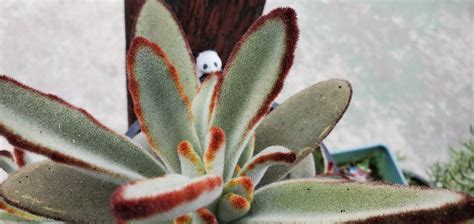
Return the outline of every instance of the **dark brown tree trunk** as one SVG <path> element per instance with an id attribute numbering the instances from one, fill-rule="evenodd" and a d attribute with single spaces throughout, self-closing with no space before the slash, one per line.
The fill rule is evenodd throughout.
<path id="1" fill-rule="evenodd" d="M 266 0 L 166 0 L 175 13 L 183 28 L 185 34 L 191 47 L 192 51 L 195 56 L 202 51 L 211 49 L 217 51 L 224 65 L 235 44 L 246 31 L 249 27 L 262 13 Z M 131 30 L 134 22 L 145 0 L 125 0 L 125 6 L 126 50 L 128 50 L 130 43 L 133 38 Z M 128 112 L 128 121 L 130 126 L 136 120 L 130 95 L 127 90 Z"/>
<path id="2" fill-rule="evenodd" d="M 129 47 L 133 38 L 132 35 L 132 30 L 133 24 L 137 17 L 142 5 L 144 4 L 145 0 L 125 0 L 124 8 L 125 10 L 125 24 L 126 46 L 126 52 L 128 52 Z M 127 102 L 128 126 L 132 125 L 134 121 L 138 120 L 137 119 L 134 111 L 132 99 L 128 88 L 128 75 L 126 75 Z"/>

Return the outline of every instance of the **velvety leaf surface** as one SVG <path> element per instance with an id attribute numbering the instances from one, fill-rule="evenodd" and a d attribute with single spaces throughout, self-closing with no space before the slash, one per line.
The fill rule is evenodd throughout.
<path id="1" fill-rule="evenodd" d="M 178 146 L 177 148 L 181 167 L 181 174 L 182 174 L 188 177 L 198 177 L 204 175 L 206 172 L 201 158 L 194 149 L 191 144 L 187 141 L 182 141 Z"/>
<path id="2" fill-rule="evenodd" d="M 245 215 L 249 211 L 251 206 L 251 202 L 249 201 L 244 197 L 240 195 L 232 193 L 228 193 L 223 196 L 219 199 L 218 204 L 217 214 L 220 221 L 227 222 L 233 221 Z"/>
<path id="3" fill-rule="evenodd" d="M 271 146 L 262 151 L 256 155 L 248 162 L 242 168 L 238 176 L 246 176 L 250 177 L 253 184 L 257 185 L 269 167 L 277 165 L 283 165 L 292 164 L 296 159 L 296 155 L 290 150 L 284 147 L 280 146 Z"/>
<path id="4" fill-rule="evenodd" d="M 196 129 L 201 143 L 205 143 L 205 138 L 207 134 L 209 129 L 209 125 L 212 113 L 213 112 L 216 99 L 215 94 L 217 82 L 222 79 L 222 73 L 213 73 L 208 75 L 206 79 L 204 80 L 195 97 L 192 103 L 192 109 L 195 119 Z M 203 149 L 206 146 L 202 145 Z M 201 156 L 204 153 L 200 152 Z"/>
<path id="5" fill-rule="evenodd" d="M 315 177 L 316 173 L 316 169 L 314 157 L 310 155 L 311 156 L 307 156 L 302 160 L 292 169 L 291 170 L 289 176 L 292 179 L 297 179 L 304 178 Z"/>
<path id="6" fill-rule="evenodd" d="M 36 221 L 52 221 L 52 220 L 32 214 L 28 212 L 8 204 L 2 199 L 4 198 L 0 198 L 0 221 L 14 221 L 18 222 L 23 221 L 21 222 Z"/>
<path id="7" fill-rule="evenodd" d="M 20 170 L 11 174 L 2 184 L 1 194 L 6 202 L 34 214 L 58 220 L 67 221 L 95 223 L 109 222 L 113 222 L 113 217 L 109 210 L 109 199 L 113 191 L 125 181 L 116 179 L 104 175 L 100 173 L 49 161 L 46 161 L 26 166 Z"/>
<path id="8" fill-rule="evenodd" d="M 156 154 L 155 150 L 151 148 L 145 135 L 143 132 L 139 132 L 136 136 L 133 137 L 132 142 L 136 144 L 153 156 L 153 157 L 159 161 L 160 161 L 160 165 L 161 163 L 164 168 L 163 162 L 161 162 L 161 159 L 158 154 Z"/>
<path id="9" fill-rule="evenodd" d="M 251 178 L 247 176 L 240 176 L 242 177 L 238 177 L 230 179 L 225 185 L 222 194 L 224 195 L 228 193 L 232 193 L 240 195 L 247 199 L 248 201 L 252 201 L 254 192 L 254 185 Z"/>
<path id="10" fill-rule="evenodd" d="M 430 223 L 434 221 L 441 223 L 448 223 L 474 217 L 474 203 L 473 199 L 464 194 L 443 190 L 423 189 L 412 187 L 404 187 L 392 185 L 372 184 L 366 184 L 354 182 L 325 179 L 299 179 L 279 182 L 263 187 L 255 192 L 251 210 L 239 223 L 318 223 L 341 222 L 382 223 Z"/>
<path id="11" fill-rule="evenodd" d="M 205 208 L 200 208 L 202 209 L 198 209 L 194 214 L 193 212 L 193 219 L 194 223 L 201 224 L 218 224 L 217 218 L 216 218 L 214 214 L 207 209 Z"/>
<path id="12" fill-rule="evenodd" d="M 71 164 L 86 168 L 103 171 L 112 174 L 136 178 L 151 177 L 163 174 L 164 170 L 150 155 L 124 137 L 112 131 L 101 124 L 85 111 L 69 104 L 55 96 L 42 93 L 21 84 L 5 76 L 0 76 L 0 135 L 4 135 L 10 143 L 20 148 L 44 155 L 55 161 Z"/>
<path id="13" fill-rule="evenodd" d="M 203 159 L 205 167 L 207 173 L 219 176 L 223 176 L 224 166 L 224 157 L 226 148 L 226 137 L 224 132 L 221 128 L 217 127 L 213 127 L 209 129 L 208 134 L 206 138 L 206 146 Z"/>
<path id="14" fill-rule="evenodd" d="M 183 87 L 176 69 L 171 63 L 159 46 L 143 38 L 138 37 L 134 40 L 128 54 L 128 61 L 129 87 L 134 104 L 134 109 L 140 123 L 142 131 L 144 132 L 150 145 L 160 156 L 163 161 L 170 171 L 175 172 L 180 172 L 180 164 L 177 152 L 177 146 L 181 141 L 186 140 L 190 142 L 196 151 L 201 151 L 201 147 L 193 121 L 193 115 L 191 111 L 191 103 L 189 98 L 185 95 Z"/>
<path id="15" fill-rule="evenodd" d="M 192 100 L 196 93 L 198 86 L 198 80 L 194 63 L 194 59 L 186 39 L 183 34 L 182 30 L 174 15 L 162 1 L 154 0 L 148 0 L 143 6 L 140 12 L 135 25 L 135 37 L 142 36 L 160 46 L 168 57 L 171 63 L 175 66 L 184 90 L 186 96 L 187 96 Z"/>
<path id="16" fill-rule="evenodd" d="M 224 178 L 227 180 L 232 177 L 234 169 L 243 150 L 253 130 L 270 108 L 272 102 L 281 90 L 284 80 L 293 61 L 293 55 L 298 35 L 298 29 L 296 23 L 296 13 L 290 8 L 279 8 L 260 18 L 252 25 L 236 46 L 224 69 L 224 78 L 219 96 L 213 121 L 213 126 L 220 126 L 225 132 L 227 137 Z"/>
<path id="17" fill-rule="evenodd" d="M 217 206 L 217 214 L 220 221 L 228 222 L 233 221 L 245 215 L 250 209 L 253 197 L 254 190 L 254 186 L 250 177 L 246 176 L 240 176 L 242 177 L 231 178 L 225 185 L 222 194 L 218 201 Z"/>
<path id="18" fill-rule="evenodd" d="M 352 92 L 351 86 L 347 81 L 341 80 L 328 80 L 311 86 L 290 98 L 270 113 L 261 123 L 256 131 L 256 144 L 255 149 L 257 153 L 267 147 L 274 145 L 281 145 L 299 153 L 297 161 L 299 161 L 311 153 L 330 132 L 334 127 L 347 109 L 351 98 Z M 289 168 L 271 168 L 262 180 L 262 186 L 277 180 L 286 174 Z M 307 150 L 300 152 L 303 148 Z"/>
<path id="19" fill-rule="evenodd" d="M 256 137 L 254 133 L 251 138 L 250 138 L 239 159 L 238 164 L 241 168 L 242 167 L 252 158 L 254 154 Z"/>
<path id="20" fill-rule="evenodd" d="M 192 212 L 209 204 L 219 197 L 222 191 L 223 185 L 222 178 L 218 176 L 208 175 L 197 178 L 191 179 L 185 176 L 176 174 L 169 174 L 164 176 L 140 181 L 133 182 L 123 185 L 114 192 L 111 200 L 112 210 L 117 220 L 121 221 L 134 220 L 142 222 L 150 222 L 172 220 L 178 217 Z"/>

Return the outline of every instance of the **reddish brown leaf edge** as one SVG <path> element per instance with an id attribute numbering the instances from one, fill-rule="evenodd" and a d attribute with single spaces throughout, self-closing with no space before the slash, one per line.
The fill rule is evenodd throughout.
<path id="1" fill-rule="evenodd" d="M 196 167 L 198 167 L 201 163 L 201 158 L 196 153 L 192 145 L 189 141 L 185 140 L 182 140 L 178 145 L 178 149 L 177 151 L 179 156 L 188 160 Z"/>
<path id="2" fill-rule="evenodd" d="M 194 71 L 196 68 L 195 59 L 193 55 L 192 50 L 189 43 L 187 39 L 184 31 L 179 21 L 171 7 L 164 1 L 160 1 L 156 0 L 157 1 L 165 7 L 167 11 L 168 11 L 178 27 L 182 37 L 183 37 L 187 51 L 190 56 L 190 58 L 192 61 Z M 133 40 L 136 36 L 136 28 L 138 19 L 140 16 L 144 5 L 143 3 L 140 7 L 139 11 L 138 16 L 133 17 L 133 23 L 131 33 L 131 39 L 133 43 Z M 196 75 L 196 79 L 197 81 L 197 77 Z"/>
<path id="3" fill-rule="evenodd" d="M 238 194 L 242 194 L 248 201 L 252 201 L 253 199 L 254 190 L 254 186 L 252 181 L 250 177 L 246 176 L 240 176 L 229 180 L 226 184 L 224 190 L 224 192 L 229 192 Z M 234 190 L 237 188 L 241 188 L 239 187 L 243 188 L 244 192 L 238 192 Z"/>
<path id="4" fill-rule="evenodd" d="M 160 1 L 156 0 L 157 1 L 165 7 L 170 13 L 173 19 L 177 25 L 185 43 L 186 48 L 191 60 L 193 68 L 193 71 L 197 70 L 196 69 L 196 65 L 195 58 L 193 55 L 192 50 L 181 25 L 174 12 L 170 6 L 164 1 Z M 139 5 L 138 13 L 134 15 L 132 14 L 131 18 L 132 22 L 129 41 L 133 43 L 134 38 L 135 40 L 136 34 L 136 28 L 138 19 L 143 9 L 144 3 L 146 3 L 146 1 L 142 2 L 137 2 Z M 131 43 L 127 43 L 128 50 L 127 48 L 126 50 L 127 55 L 129 51 L 130 50 L 132 45 Z M 198 76 L 195 76 L 196 82 L 198 86 L 195 87 L 198 88 L 199 86 Z M 129 122 L 129 126 L 130 125 L 134 122 L 133 121 Z M 131 92 L 130 88 L 127 92 Z M 127 81 L 129 81 L 128 76 L 127 77 Z M 128 103 L 129 107 L 130 107 L 130 102 Z M 133 99 L 132 97 L 132 101 L 135 101 Z M 132 102 L 133 106 L 135 104 Z M 130 116 L 129 114 L 129 118 L 130 120 Z M 127 17 L 126 20 L 128 19 Z M 130 108 L 129 111 L 130 113 Z"/>
<path id="5" fill-rule="evenodd" d="M 201 181 L 192 183 L 178 190 L 164 193 L 147 197 L 142 197 L 134 199 L 126 199 L 124 194 L 127 187 L 135 182 L 133 181 L 121 186 L 115 190 L 111 197 L 111 203 L 112 212 L 117 219 L 122 221 L 147 218 L 154 215 L 167 212 L 180 206 L 186 203 L 194 200 L 207 191 L 211 191 L 218 187 L 222 186 L 223 182 L 221 177 L 216 176 L 214 177 L 210 177 Z"/>
<path id="6" fill-rule="evenodd" d="M 214 161 L 215 158 L 218 152 L 222 147 L 225 142 L 226 137 L 224 131 L 219 127 L 215 126 L 210 129 L 209 137 L 210 135 L 209 143 L 204 155 L 204 161 Z"/>
<path id="7" fill-rule="evenodd" d="M 250 131 L 268 112 L 274 99 L 277 97 L 283 87 L 285 78 L 286 78 L 294 60 L 294 53 L 299 36 L 299 29 L 297 23 L 297 19 L 296 12 L 291 8 L 278 8 L 273 10 L 269 13 L 257 19 L 234 47 L 224 70 L 224 77 L 229 71 L 236 56 L 244 42 L 246 42 L 249 37 L 269 20 L 281 20 L 285 25 L 285 52 L 280 64 L 278 79 L 275 83 L 270 94 L 269 93 L 255 116 L 252 118 L 247 127 L 247 131 Z"/>
<path id="8" fill-rule="evenodd" d="M 257 158 L 247 165 L 246 165 L 244 169 L 248 170 L 246 171 L 250 171 L 253 169 L 257 166 L 264 163 L 272 161 L 275 162 L 283 162 L 289 164 L 294 163 L 296 160 L 296 154 L 293 152 L 273 152 L 275 153 L 270 153 L 265 155 L 259 156 Z M 247 173 L 241 173 L 242 176 L 246 174 Z"/>
<path id="9" fill-rule="evenodd" d="M 375 217 L 371 217 L 363 220 L 356 220 L 350 223 L 356 223 L 360 224 L 367 223 L 371 224 L 386 223 L 437 223 L 441 224 L 450 223 L 461 223 L 465 221 L 474 219 L 474 197 L 462 192 L 455 192 L 462 196 L 460 200 L 454 203 L 447 204 L 438 208 L 413 211 L 409 211 L 397 214 L 383 215 Z M 324 178 L 336 178 L 337 181 L 329 182 L 327 184 L 355 183 L 354 181 L 340 176 L 331 176 L 319 175 Z M 398 188 L 406 188 L 406 186 L 391 184 L 379 181 L 369 183 L 372 185 L 390 186 Z M 407 186 L 410 188 L 415 188 L 429 190 L 434 190 L 433 188 L 422 186 Z M 440 190 L 449 191 L 444 189 L 438 189 Z"/>
<path id="10" fill-rule="evenodd" d="M 25 152 L 21 149 L 15 146 L 13 152 L 16 164 L 20 167 L 20 168 L 26 165 L 25 156 Z"/>
<path id="11" fill-rule="evenodd" d="M 46 156 L 55 162 L 67 164 L 75 166 L 82 168 L 93 170 L 109 174 L 113 176 L 121 177 L 120 174 L 112 173 L 92 164 L 86 162 L 55 151 L 45 147 L 36 144 L 23 138 L 22 136 L 18 135 L 0 123 L 0 135 L 4 136 L 8 141 L 12 145 L 19 148 Z M 55 95 L 51 94 L 47 94 L 23 84 L 5 75 L 0 75 L 0 82 L 6 82 L 14 85 L 22 89 L 33 93 L 41 97 L 44 97 L 63 105 L 69 108 L 85 115 L 87 119 L 94 123 L 99 127 L 115 135 L 126 139 L 121 135 L 108 128 L 97 120 L 85 110 L 81 108 L 75 106 L 69 103 Z"/>
<path id="12" fill-rule="evenodd" d="M 209 106 L 209 110 L 208 119 L 210 120 L 212 119 L 212 115 L 216 105 L 217 99 L 219 99 L 222 85 L 223 81 L 223 73 L 221 72 L 217 72 L 208 76 L 205 81 L 211 77 L 212 75 L 216 75 L 217 77 L 217 82 L 213 90 L 210 103 Z"/>
<path id="13" fill-rule="evenodd" d="M 352 223 L 362 224 L 397 223 L 437 223 L 441 224 L 448 223 L 462 223 L 468 220 L 474 220 L 474 199 L 465 193 L 459 192 L 464 198 L 459 201 L 460 202 L 445 205 L 441 207 L 434 209 L 426 209 L 418 211 L 408 211 L 400 214 L 384 215 L 373 217 L 368 218 L 363 220 L 359 220 L 351 222 Z"/>
<path id="14" fill-rule="evenodd" d="M 165 63 L 169 72 L 171 76 L 170 78 L 176 83 L 177 90 L 188 110 L 188 115 L 192 121 L 193 117 L 191 110 L 191 103 L 189 99 L 185 94 L 184 89 L 180 81 L 179 75 L 175 67 L 170 61 L 163 50 L 156 44 L 145 38 L 141 37 L 136 37 L 133 41 L 128 53 L 127 58 L 127 63 L 128 85 L 129 90 L 134 106 L 134 110 L 138 120 L 140 124 L 141 129 L 147 137 L 148 144 L 154 149 L 159 150 L 158 146 L 152 141 L 152 136 L 148 126 L 143 115 L 143 111 L 142 107 L 140 103 L 140 87 L 133 68 L 136 63 L 135 57 L 138 52 L 139 48 L 150 48 L 157 57 L 161 57 Z"/>
<path id="15" fill-rule="evenodd" d="M 206 208 L 202 208 L 197 210 L 197 213 L 200 218 L 208 224 L 218 224 L 217 218 L 214 215 L 214 214 L 207 209 Z"/>
<path id="16" fill-rule="evenodd" d="M 425 209 L 410 211 L 394 214 L 375 216 L 364 219 L 348 221 L 343 223 L 360 224 L 379 224 L 408 223 L 418 223 L 443 224 L 450 223 L 464 223 L 469 220 L 474 220 L 474 198 L 464 192 L 458 192 L 457 193 L 463 197 L 459 201 L 441 206 L 441 207 L 429 209 Z M 332 176 L 323 174 L 321 175 L 317 175 L 316 178 L 323 181 L 328 185 L 335 185 L 353 183 L 357 183 L 354 181 L 341 176 Z M 397 188 L 408 188 L 404 186 L 378 181 L 367 183 L 373 185 L 389 186 Z M 407 186 L 409 188 L 413 188 L 429 190 L 435 190 L 432 188 L 421 186 Z M 448 191 L 444 189 L 437 189 L 439 190 Z M 366 183 L 358 183 L 360 184 L 368 184 Z M 286 181 L 292 181 L 291 179 Z"/>
<path id="17" fill-rule="evenodd" d="M 11 152 L 7 150 L 0 150 L 0 156 L 2 156 L 8 158 L 12 160 L 14 160 L 13 156 Z"/>

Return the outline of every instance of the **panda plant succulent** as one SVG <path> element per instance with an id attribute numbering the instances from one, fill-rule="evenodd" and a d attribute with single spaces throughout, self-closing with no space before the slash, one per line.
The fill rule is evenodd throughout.
<path id="1" fill-rule="evenodd" d="M 105 222 L 196 223 L 327 222 L 406 222 L 435 220 L 439 222 L 458 221 L 473 218 L 473 199 L 464 193 L 381 184 L 367 184 L 326 177 L 307 177 L 314 174 L 314 167 L 295 165 L 307 163 L 305 157 L 316 150 L 323 138 L 328 135 L 348 106 L 352 91 L 349 83 L 342 80 L 330 80 L 316 84 L 295 95 L 272 112 L 268 113 L 271 103 L 280 91 L 292 63 L 298 32 L 295 12 L 289 8 L 279 8 L 258 19 L 236 45 L 223 71 L 210 74 L 202 84 L 198 83 L 195 66 L 186 41 L 173 15 L 163 3 L 150 0 L 143 7 L 135 25 L 135 38 L 128 53 L 127 64 L 129 87 L 143 134 L 136 141 L 146 140 L 145 148 L 133 143 L 126 137 L 108 129 L 85 111 L 70 104 L 53 95 L 42 93 L 5 76 L 0 77 L 0 132 L 13 146 L 49 157 L 49 161 L 30 164 L 10 173 L 1 185 L 2 207 L 6 212 L 1 217 L 12 220 L 56 220 L 70 222 L 100 223 Z M 305 177 L 301 179 L 285 179 L 288 173 L 293 177 Z"/>

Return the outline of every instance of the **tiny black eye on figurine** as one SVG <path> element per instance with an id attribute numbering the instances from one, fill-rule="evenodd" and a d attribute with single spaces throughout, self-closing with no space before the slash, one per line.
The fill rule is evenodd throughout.
<path id="1" fill-rule="evenodd" d="M 222 63 L 221 59 L 220 58 L 216 52 L 212 50 L 207 50 L 200 53 L 199 54 L 196 60 L 197 68 L 197 73 L 201 82 L 203 81 L 208 74 L 214 72 L 221 71 Z"/>

